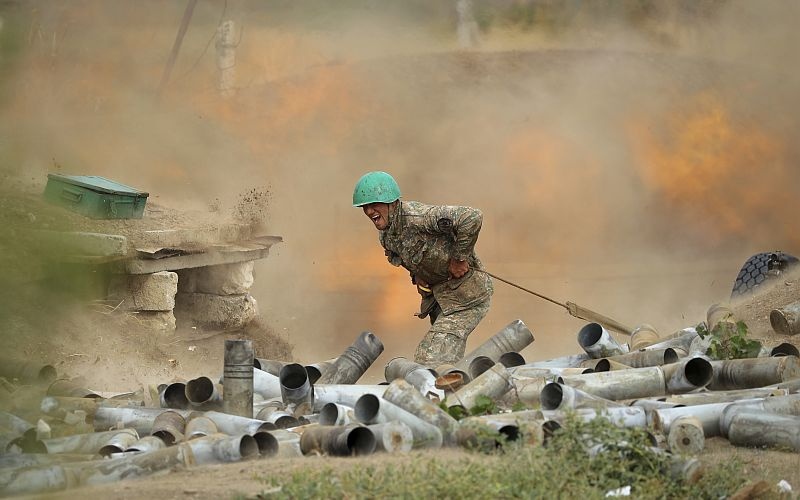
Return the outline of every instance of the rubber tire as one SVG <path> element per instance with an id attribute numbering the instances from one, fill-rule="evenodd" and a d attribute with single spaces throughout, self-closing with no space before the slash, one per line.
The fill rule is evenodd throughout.
<path id="1" fill-rule="evenodd" d="M 780 273 L 796 265 L 799 261 L 796 257 L 777 251 L 775 252 L 762 252 L 754 255 L 747 259 L 739 272 L 735 281 L 731 295 L 732 298 L 739 297 L 753 293 L 754 290 L 764 282 L 775 277 Z"/>

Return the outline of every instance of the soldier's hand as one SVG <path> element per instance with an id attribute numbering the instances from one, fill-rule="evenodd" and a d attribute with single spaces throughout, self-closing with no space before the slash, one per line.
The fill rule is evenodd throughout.
<path id="1" fill-rule="evenodd" d="M 461 261 L 454 259 L 450 259 L 448 268 L 451 276 L 455 278 L 460 278 L 466 274 L 469 270 L 469 263 L 467 260 Z"/>
<path id="2" fill-rule="evenodd" d="M 431 294 L 432 292 L 428 284 L 424 281 L 420 279 L 415 277 L 414 282 L 416 284 L 418 291 L 423 297 Z"/>

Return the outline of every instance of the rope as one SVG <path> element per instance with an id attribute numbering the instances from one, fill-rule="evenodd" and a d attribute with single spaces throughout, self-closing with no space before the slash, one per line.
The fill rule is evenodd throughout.
<path id="1" fill-rule="evenodd" d="M 569 310 L 569 307 L 565 304 L 557 301 L 544 295 L 538 293 L 521 286 L 517 284 L 502 278 L 494 274 L 484 270 L 474 269 L 477 271 L 482 272 L 488 275 L 493 278 L 538 297 Z"/>

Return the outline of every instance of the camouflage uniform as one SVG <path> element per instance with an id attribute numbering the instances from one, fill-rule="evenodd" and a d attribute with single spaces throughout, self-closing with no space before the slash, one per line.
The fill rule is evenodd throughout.
<path id="1" fill-rule="evenodd" d="M 445 363 L 454 363 L 463 357 L 468 336 L 488 312 L 493 288 L 491 280 L 487 274 L 474 271 L 484 267 L 473 250 L 482 224 L 482 213 L 475 208 L 455 206 L 434 206 L 412 201 L 402 201 L 389 219 L 389 227 L 380 233 L 380 241 L 391 264 L 404 267 L 410 272 L 412 281 L 422 296 L 419 318 L 430 317 L 431 327 L 417 348 L 415 356 L 416 362 L 432 367 Z M 468 260 L 470 269 L 462 278 L 450 278 L 448 266 L 451 258 L 459 260 Z"/>

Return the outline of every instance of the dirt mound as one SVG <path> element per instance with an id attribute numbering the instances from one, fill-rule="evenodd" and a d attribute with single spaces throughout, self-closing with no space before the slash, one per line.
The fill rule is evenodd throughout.
<path id="1" fill-rule="evenodd" d="M 67 312 L 48 330 L 47 335 L 35 335 L 17 339 L 10 345 L 11 336 L 4 336 L 3 349 L 6 356 L 51 364 L 56 368 L 60 377 L 80 378 L 88 389 L 104 392 L 123 392 L 147 389 L 148 386 L 205 376 L 216 378 L 223 373 L 224 342 L 228 339 L 252 339 L 257 357 L 293 361 L 292 347 L 286 340 L 276 335 L 263 319 L 258 318 L 239 331 L 210 332 L 187 328 L 180 328 L 173 332 L 166 333 L 150 328 L 147 322 L 134 313 L 111 311 L 105 306 L 94 304 L 84 308 L 76 307 Z M 26 331 L 31 325 L 17 325 Z"/>
<path id="2" fill-rule="evenodd" d="M 781 335 L 774 331 L 770 323 L 769 317 L 772 310 L 779 308 L 800 300 L 800 268 L 789 272 L 759 287 L 756 293 L 732 301 L 731 306 L 735 317 L 747 323 L 749 334 L 756 338 L 763 339 L 771 344 L 777 344 L 785 342 L 800 344 L 800 339 L 792 336 Z"/>

